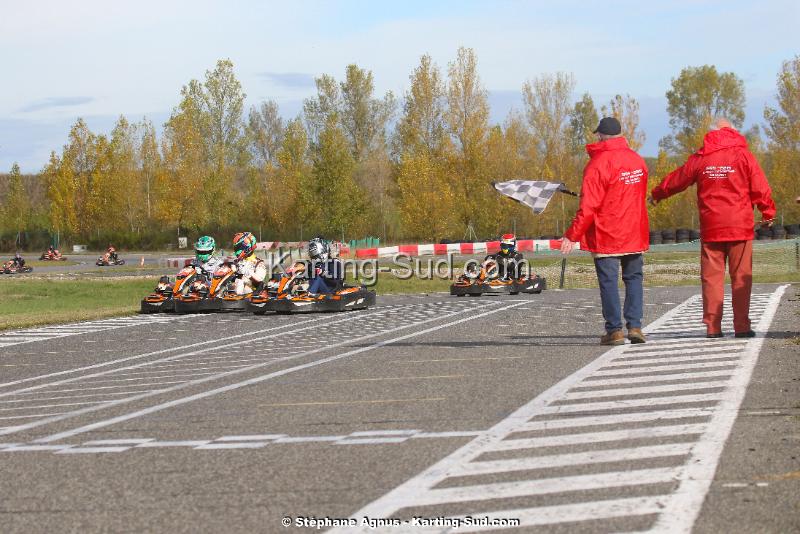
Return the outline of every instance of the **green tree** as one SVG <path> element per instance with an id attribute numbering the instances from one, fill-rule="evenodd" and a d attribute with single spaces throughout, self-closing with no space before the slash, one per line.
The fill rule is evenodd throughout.
<path id="1" fill-rule="evenodd" d="M 281 146 L 284 129 L 284 124 L 279 112 L 278 104 L 274 101 L 270 100 L 262 102 L 258 107 L 253 106 L 250 110 L 248 120 L 247 132 L 249 139 L 251 154 L 257 166 L 263 167 L 269 164 L 275 163 L 277 154 Z"/>
<path id="2" fill-rule="evenodd" d="M 28 194 L 24 185 L 18 164 L 14 163 L 7 178 L 7 182 L 6 193 L 1 213 L 4 226 L 18 234 L 24 232 L 30 226 L 31 207 Z"/>
<path id="3" fill-rule="evenodd" d="M 305 218 L 313 228 L 331 238 L 338 237 L 343 233 L 347 235 L 361 230 L 364 224 L 366 207 L 363 193 L 353 178 L 353 172 L 356 163 L 352 156 L 347 138 L 344 133 L 336 125 L 328 125 L 319 135 L 317 150 L 313 152 L 313 180 L 301 192 Z"/>
<path id="4" fill-rule="evenodd" d="M 595 134 L 593 133 L 599 122 L 599 117 L 593 100 L 589 93 L 584 93 L 581 99 L 576 102 L 570 114 L 570 130 L 572 134 L 572 151 L 576 154 L 585 154 L 585 145 L 595 142 Z"/>
<path id="5" fill-rule="evenodd" d="M 714 117 L 721 116 L 729 119 L 735 127 L 740 128 L 744 120 L 745 91 L 743 81 L 732 72 L 719 73 L 714 65 L 706 65 L 698 67 L 688 67 L 682 70 L 678 77 L 672 79 L 671 88 L 666 94 L 668 104 L 667 111 L 670 117 L 669 122 L 673 133 L 660 141 L 660 146 L 670 154 L 685 158 L 697 150 L 702 144 L 702 140 Z"/>

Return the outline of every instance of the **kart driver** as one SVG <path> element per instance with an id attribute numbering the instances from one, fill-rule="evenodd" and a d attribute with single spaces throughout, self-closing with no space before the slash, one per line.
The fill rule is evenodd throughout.
<path id="1" fill-rule="evenodd" d="M 118 261 L 117 251 L 116 251 L 115 247 L 111 244 L 109 244 L 106 253 L 105 252 L 106 257 L 106 261 L 110 263 L 114 263 Z"/>
<path id="2" fill-rule="evenodd" d="M 311 265 L 308 271 L 309 283 L 308 293 L 313 294 L 329 294 L 341 288 L 343 283 L 344 273 L 341 261 L 335 258 L 331 258 L 330 248 L 328 242 L 321 237 L 314 237 L 308 244 L 308 254 L 311 261 Z"/>
<path id="3" fill-rule="evenodd" d="M 234 284 L 234 288 L 237 295 L 243 295 L 250 294 L 260 286 L 266 278 L 268 271 L 266 263 L 255 255 L 256 243 L 256 238 L 251 232 L 241 232 L 234 235 L 233 240 L 233 244 L 236 261 L 234 267 L 238 275 Z"/>
<path id="4" fill-rule="evenodd" d="M 522 274 L 521 269 L 522 269 L 523 255 L 516 251 L 516 239 L 515 235 L 510 233 L 502 235 L 500 245 L 500 251 L 495 254 L 491 254 L 486 256 L 483 263 L 484 267 L 492 263 L 496 264 L 497 268 L 497 277 L 501 279 L 516 279 L 520 278 Z"/>
<path id="5" fill-rule="evenodd" d="M 195 244 L 195 258 L 192 262 L 192 266 L 198 271 L 201 276 L 205 278 L 206 282 L 210 283 L 214 272 L 222 262 L 221 258 L 214 256 L 215 248 L 215 241 L 213 237 L 207 236 L 201 236 Z"/>
<path id="6" fill-rule="evenodd" d="M 14 257 L 12 260 L 13 265 L 18 268 L 20 268 L 24 267 L 25 263 L 25 261 L 21 256 L 19 252 L 16 252 Z"/>

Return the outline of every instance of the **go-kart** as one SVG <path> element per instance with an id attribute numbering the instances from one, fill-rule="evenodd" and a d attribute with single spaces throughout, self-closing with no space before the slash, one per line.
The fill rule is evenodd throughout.
<path id="1" fill-rule="evenodd" d="M 191 285 L 194 282 L 200 277 L 198 270 L 193 266 L 189 266 L 182 269 L 177 275 L 174 284 L 168 276 L 162 276 L 153 292 L 141 301 L 141 313 L 148 313 L 171 312 L 175 310 L 174 301 L 175 295 L 182 295 L 188 292 Z"/>
<path id="2" fill-rule="evenodd" d="M 502 294 L 516 295 L 520 293 L 537 294 L 546 289 L 546 282 L 545 278 L 535 275 L 516 278 L 502 278 L 498 276 L 498 268 L 496 262 L 488 261 L 479 267 L 473 265 L 468 267 L 463 274 L 459 276 L 450 288 L 450 294 L 456 296 L 474 296 Z"/>
<path id="3" fill-rule="evenodd" d="M 10 260 L 3 263 L 0 271 L 4 274 L 28 273 L 32 272 L 33 268 L 28 266 L 21 266 L 13 260 Z"/>
<path id="4" fill-rule="evenodd" d="M 48 250 L 42 253 L 40 257 L 40 261 L 66 261 L 67 258 L 62 255 L 58 249 Z"/>
<path id="5" fill-rule="evenodd" d="M 236 278 L 236 270 L 231 261 L 227 260 L 213 273 L 210 283 L 205 280 L 197 279 L 191 283 L 186 294 L 174 295 L 174 310 L 178 313 L 189 313 L 244 310 L 247 304 L 245 296 L 236 294 L 233 285 Z"/>
<path id="6" fill-rule="evenodd" d="M 96 262 L 96 266 L 108 266 L 123 265 L 125 264 L 125 260 L 118 258 L 116 254 L 105 253 L 104 255 L 99 258 Z"/>
<path id="7" fill-rule="evenodd" d="M 306 274 L 307 268 L 304 262 L 297 262 L 278 280 L 273 279 L 266 283 L 262 289 L 252 294 L 248 300 L 247 309 L 255 314 L 260 315 L 270 311 L 282 314 L 322 312 L 338 312 L 365 309 L 376 303 L 376 293 L 362 285 L 358 286 L 342 285 L 331 294 L 312 294 L 307 291 L 309 283 Z"/>

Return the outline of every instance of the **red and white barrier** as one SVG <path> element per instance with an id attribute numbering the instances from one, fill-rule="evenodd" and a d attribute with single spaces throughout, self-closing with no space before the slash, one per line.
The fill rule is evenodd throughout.
<path id="1" fill-rule="evenodd" d="M 492 254 L 500 251 L 500 241 L 491 241 L 489 242 L 441 244 L 425 244 L 403 245 L 387 247 L 355 249 L 355 258 L 369 258 L 390 257 L 399 253 L 414 257 L 418 256 L 441 255 L 455 254 L 460 255 L 471 255 Z M 561 240 L 517 240 L 517 250 L 521 252 L 531 252 L 560 250 Z M 579 245 L 575 244 L 578 250 Z"/>

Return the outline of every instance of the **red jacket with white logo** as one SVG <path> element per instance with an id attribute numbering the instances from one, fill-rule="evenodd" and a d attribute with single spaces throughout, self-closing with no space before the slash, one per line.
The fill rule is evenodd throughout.
<path id="1" fill-rule="evenodd" d="M 648 172 L 645 162 L 638 154 L 629 148 L 625 138 L 618 137 L 585 146 L 591 159 L 584 170 L 579 209 L 564 237 L 572 241 L 580 241 L 581 249 L 602 254 L 621 254 L 641 252 L 649 249 L 649 227 L 646 203 Z"/>
<path id="2" fill-rule="evenodd" d="M 702 240 L 708 242 L 753 240 L 754 236 L 754 225 L 753 206 L 757 207 L 766 221 L 775 217 L 776 209 L 767 180 L 755 157 L 747 148 L 746 139 L 733 128 L 724 128 L 706 133 L 703 147 L 690 157 L 685 164 L 666 176 L 660 184 L 651 191 L 654 200 L 661 200 L 677 193 L 696 183 Z"/>

